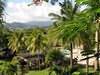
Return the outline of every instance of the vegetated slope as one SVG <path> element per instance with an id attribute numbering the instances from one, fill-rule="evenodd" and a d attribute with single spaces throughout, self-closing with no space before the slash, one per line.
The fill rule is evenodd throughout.
<path id="1" fill-rule="evenodd" d="M 51 26 L 52 24 L 52 22 L 50 21 L 30 21 L 32 22 L 23 23 L 17 22 L 9 23 L 7 24 L 9 28 L 13 29 L 18 28 L 29 28 L 40 27 L 47 28 Z"/>

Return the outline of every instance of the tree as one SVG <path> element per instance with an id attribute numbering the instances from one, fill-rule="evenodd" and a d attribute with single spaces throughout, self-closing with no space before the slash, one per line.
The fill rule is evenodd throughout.
<path id="1" fill-rule="evenodd" d="M 7 45 L 8 43 L 8 39 L 7 38 L 9 34 L 9 32 L 10 32 L 8 28 L 4 27 L 0 27 L 0 50 L 2 50 L 8 47 Z"/>
<path id="2" fill-rule="evenodd" d="M 8 49 L 9 47 L 12 51 L 12 52 L 16 53 L 17 52 L 21 49 L 23 42 L 22 44 L 23 33 L 19 30 L 15 30 L 11 33 L 10 34 L 8 37 Z"/>
<path id="3" fill-rule="evenodd" d="M 48 15 L 54 17 L 51 19 L 56 20 L 54 24 L 56 24 L 55 30 L 57 29 L 58 31 L 62 32 L 64 30 L 64 25 L 67 25 L 67 23 L 73 21 L 76 17 L 79 11 L 78 8 L 79 10 L 79 3 L 77 3 L 73 4 L 73 2 L 69 0 L 66 1 L 66 0 L 63 1 L 65 2 L 61 3 L 58 4 L 61 6 L 60 15 L 53 13 L 51 13 Z M 58 33 L 58 36 L 63 40 L 64 43 L 66 40 L 68 46 L 68 42 L 70 47 L 69 48 L 71 51 L 71 68 L 73 64 L 73 60 L 72 62 L 73 58 L 73 39 L 69 39 L 71 40 L 67 39 L 67 37 L 68 36 L 64 34 L 66 33 L 64 32 L 65 33 L 61 33 L 61 35 L 59 35 L 60 33 Z M 65 38 L 62 36 L 66 36 Z M 57 31 L 55 31 L 55 32 L 56 32 Z"/>
<path id="4" fill-rule="evenodd" d="M 27 50 L 31 50 L 33 54 L 34 53 L 37 53 L 38 52 L 39 68 L 40 71 L 40 59 L 39 54 L 45 50 L 47 45 L 47 39 L 45 35 L 46 31 L 45 33 L 45 30 L 38 28 L 34 29 L 33 29 L 32 33 L 28 36 L 26 35 L 24 39 L 25 39 L 25 43 L 27 47 Z"/>
<path id="5" fill-rule="evenodd" d="M 10 61 L 0 61 L 0 74 L 3 75 L 15 75 L 17 72 L 17 62 L 13 61 L 14 62 Z"/>
<path id="6" fill-rule="evenodd" d="M 75 17 L 77 14 L 79 10 L 79 3 L 71 4 L 73 3 L 69 0 L 66 1 L 67 0 L 63 0 L 65 1 L 62 3 L 59 3 L 60 8 L 61 6 L 60 12 L 60 16 L 59 14 L 51 13 L 48 15 L 52 17 L 52 20 L 54 20 L 54 26 L 55 24 L 58 25 L 62 25 L 67 22 L 72 20 L 76 18 Z"/>
<path id="7" fill-rule="evenodd" d="M 94 54 L 96 52 L 93 50 L 95 46 L 95 38 L 94 40 L 95 36 L 94 38 L 93 33 L 92 34 L 90 30 L 92 29 L 88 29 L 90 28 L 88 26 L 87 30 L 86 30 L 83 32 L 81 32 L 82 35 L 81 36 L 83 43 L 83 51 L 81 53 L 82 55 L 87 57 L 86 62 L 86 75 L 88 75 L 89 69 L 89 58 L 88 60 L 89 55 Z M 91 37 L 91 35 L 92 35 L 92 36 Z"/>
<path id="8" fill-rule="evenodd" d="M 6 36 L 7 32 L 5 32 L 9 29 L 6 30 L 6 28 L 2 26 L 4 25 L 3 17 L 4 13 L 3 15 L 5 4 L 5 0 L 0 0 L 0 47 L 1 49 L 4 48 L 4 44 L 5 46 L 7 41 L 6 38 L 7 40 Z"/>
<path id="9" fill-rule="evenodd" d="M 78 45 L 80 45 L 80 44 L 83 45 L 84 52 L 87 53 L 84 55 L 87 55 L 88 57 L 88 55 L 93 53 L 94 51 L 91 49 L 94 47 L 95 41 L 94 43 L 95 36 L 94 38 L 95 31 L 94 33 L 95 28 L 94 30 L 95 26 L 93 26 L 92 17 L 90 16 L 88 16 L 84 13 L 86 12 L 82 12 L 78 14 L 76 18 L 78 19 L 74 19 L 74 20 L 69 22 L 62 26 L 58 28 L 56 32 L 60 34 L 60 36 L 59 34 L 60 38 L 67 38 L 65 40 L 69 41 L 72 40 L 72 41 L 77 43 L 75 43 L 76 45 L 79 40 L 79 44 Z M 87 64 L 88 66 L 88 62 L 87 60 Z M 88 71 L 87 72 L 88 74 Z"/>
<path id="10" fill-rule="evenodd" d="M 53 71 L 58 75 L 62 75 L 64 67 L 65 66 L 61 66 L 61 63 L 65 62 L 64 61 L 64 55 L 59 51 L 61 50 L 53 49 L 55 50 L 50 50 L 46 56 L 45 60 L 46 58 L 46 63 L 48 63 L 50 67 L 49 71 L 50 69 L 49 75 L 51 75 Z"/>
<path id="11" fill-rule="evenodd" d="M 0 0 L 0 27 L 2 27 L 4 22 L 3 21 L 3 13 L 5 5 L 5 0 Z"/>
<path id="12" fill-rule="evenodd" d="M 94 17 L 92 19 L 93 19 L 93 22 L 99 20 L 100 17 L 100 0 L 82 0 L 82 1 L 81 0 L 76 0 L 76 2 L 81 2 L 82 3 L 82 5 L 86 5 L 88 7 L 84 10 L 88 16 L 88 15 Z M 98 39 L 99 35 L 96 37 L 98 40 L 97 40 L 97 54 L 99 53 L 99 38 Z M 99 55 L 97 55 L 97 70 L 99 70 Z M 99 24 L 98 25 L 97 27 L 98 27 L 96 31 L 97 32 L 97 34 L 100 34 L 99 32 L 100 32 L 99 30 L 100 30 L 99 26 L 100 27 Z M 97 23 L 99 23 L 97 22 Z"/>

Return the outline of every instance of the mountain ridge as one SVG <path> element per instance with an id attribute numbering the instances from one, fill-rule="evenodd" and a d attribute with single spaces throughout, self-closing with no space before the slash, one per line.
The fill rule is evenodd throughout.
<path id="1" fill-rule="evenodd" d="M 21 28 L 21 29 L 26 28 L 31 28 L 38 27 L 47 28 L 51 26 L 52 25 L 52 21 L 31 21 L 29 22 L 23 23 L 19 22 L 7 23 L 8 27 L 12 29 Z"/>

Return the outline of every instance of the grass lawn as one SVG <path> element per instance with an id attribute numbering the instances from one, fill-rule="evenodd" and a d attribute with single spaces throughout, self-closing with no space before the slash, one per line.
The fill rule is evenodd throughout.
<path id="1" fill-rule="evenodd" d="M 46 70 L 36 71 L 31 71 L 27 74 L 25 75 L 48 75 L 48 69 L 44 69 Z M 52 73 L 52 75 L 57 75 L 54 73 Z"/>
<path id="2" fill-rule="evenodd" d="M 35 71 L 31 71 L 25 75 L 48 75 L 49 71 L 49 69 L 44 69 L 46 70 Z M 74 72 L 73 75 L 85 75 L 86 73 L 86 68 L 79 68 L 78 71 Z M 94 73 L 95 71 L 94 72 L 93 68 L 89 68 L 89 71 L 90 75 Z M 95 73 L 95 75 L 99 75 L 100 73 L 98 72 L 99 73 Z M 56 75 L 53 71 L 52 75 Z"/>

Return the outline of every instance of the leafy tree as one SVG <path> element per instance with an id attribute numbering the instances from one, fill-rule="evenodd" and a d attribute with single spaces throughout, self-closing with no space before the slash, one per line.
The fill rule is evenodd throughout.
<path id="1" fill-rule="evenodd" d="M 2 61 L 0 61 L 0 74 L 3 75 L 15 75 L 17 70 L 17 65 L 16 64 L 18 63 L 14 62 Z"/>
<path id="2" fill-rule="evenodd" d="M 87 15 L 92 16 L 93 22 L 97 21 L 96 22 L 95 26 L 96 25 L 98 26 L 97 27 L 96 31 L 98 36 L 95 38 L 99 39 L 97 41 L 97 54 L 99 53 L 99 41 L 100 27 L 100 21 L 99 23 L 100 17 L 100 0 L 76 0 L 76 2 L 81 2 L 81 4 L 87 6 L 87 8 L 83 11 L 85 11 Z M 99 55 L 97 55 L 97 65 L 97 70 L 99 70 Z M 99 25 L 97 25 L 97 24 L 98 24 Z"/>
<path id="3" fill-rule="evenodd" d="M 10 32 L 8 28 L 4 27 L 0 27 L 0 50 L 4 49 L 8 47 L 7 45 L 8 43 L 8 39 L 7 38 L 9 34 L 9 32 Z"/>
<path id="4" fill-rule="evenodd" d="M 15 53 L 19 51 L 20 50 L 21 50 L 23 42 L 22 43 L 23 33 L 19 30 L 15 30 L 11 33 L 10 34 L 8 37 L 8 47 L 13 51 L 11 52 L 15 52 Z"/>
<path id="5" fill-rule="evenodd" d="M 95 37 L 90 36 L 92 35 L 90 31 L 87 31 L 91 29 L 86 29 L 88 30 L 84 32 L 80 32 L 82 33 L 81 37 L 83 42 L 83 51 L 81 53 L 82 55 L 87 57 L 86 62 L 86 69 L 87 73 L 86 71 L 87 74 L 85 75 L 88 75 L 89 69 L 89 61 L 88 56 L 95 53 L 95 51 L 93 50 L 95 46 L 95 40 L 94 39 Z"/>
<path id="6" fill-rule="evenodd" d="M 6 45 L 7 40 L 6 36 L 7 32 L 8 29 L 4 27 L 3 15 L 5 15 L 3 13 L 5 5 L 5 0 L 0 0 L 0 47 L 1 49 L 5 47 L 3 46 Z M 6 31 L 6 29 L 7 29 L 7 30 Z"/>
<path id="7" fill-rule="evenodd" d="M 0 27 L 3 26 L 3 13 L 5 5 L 5 0 L 0 0 Z"/>
<path id="8" fill-rule="evenodd" d="M 60 16 L 59 14 L 51 13 L 48 15 L 52 17 L 52 20 L 56 21 L 54 22 L 54 26 L 55 24 L 58 25 L 62 25 L 67 22 L 72 20 L 76 18 L 75 17 L 77 14 L 79 10 L 79 3 L 71 4 L 73 3 L 69 0 L 66 1 L 67 0 L 63 0 L 65 1 L 62 3 L 59 3 L 60 7 L 61 7 L 60 12 Z"/>
<path id="9" fill-rule="evenodd" d="M 28 68 L 27 70 L 25 70 L 27 68 L 23 67 L 24 68 L 24 71 L 21 66 L 22 66 L 19 61 L 19 57 L 17 56 L 15 57 L 14 57 L 12 61 L 8 61 L 0 60 L 0 75 L 24 75 L 28 72 Z"/>
<path id="10" fill-rule="evenodd" d="M 77 18 L 76 17 L 78 13 L 80 11 L 78 10 L 79 9 L 79 3 L 77 4 L 76 2 L 74 5 L 72 1 L 68 0 L 66 1 L 66 0 L 64 0 L 64 2 L 63 3 L 59 3 L 61 7 L 61 10 L 60 10 L 60 15 L 54 13 L 50 13 L 49 16 L 53 16 L 53 18 L 52 19 L 56 20 L 54 24 L 56 24 L 57 26 L 55 27 L 55 32 L 58 32 L 56 30 L 58 30 L 58 31 L 62 32 L 61 35 L 59 35 L 60 33 L 58 33 L 58 35 L 60 37 L 60 39 L 62 39 L 64 43 L 66 43 L 69 46 L 69 48 L 71 50 L 71 67 L 73 62 L 72 61 L 73 60 L 73 48 L 74 46 L 73 45 L 75 45 L 73 44 L 73 38 L 71 38 L 69 39 L 67 38 L 67 35 L 65 35 L 65 32 L 62 32 L 64 30 L 65 24 L 67 26 L 68 24 L 66 24 L 72 21 Z M 64 38 L 63 36 L 65 36 Z M 65 42 L 65 41 L 67 41 Z M 65 28 L 66 29 L 66 28 Z M 67 43 L 66 42 L 67 42 Z M 69 43 L 69 44 L 68 43 Z"/>
<path id="11" fill-rule="evenodd" d="M 24 37 L 25 43 L 27 47 L 27 50 L 31 50 L 33 54 L 34 53 L 37 53 L 38 51 L 38 59 L 40 59 L 39 55 L 41 53 L 46 49 L 47 45 L 47 39 L 45 35 L 46 32 L 42 29 L 36 28 L 37 29 L 33 29 L 32 33 L 28 36 L 27 35 Z M 39 61 L 39 70 L 40 68 L 40 60 Z"/>
<path id="12" fill-rule="evenodd" d="M 27 33 L 24 38 L 26 46 L 27 46 L 27 50 L 31 50 L 33 53 L 39 50 L 41 50 L 39 52 L 42 50 L 44 50 L 46 46 L 47 40 L 45 34 L 45 30 L 37 28 L 35 29 L 33 29 L 31 33 L 30 31 L 30 34 L 27 35 Z"/>
<path id="13" fill-rule="evenodd" d="M 69 41 L 68 40 L 70 41 L 71 39 L 73 42 L 77 42 L 75 44 L 80 45 L 80 44 L 83 45 L 84 51 L 86 54 L 87 55 L 88 55 L 94 52 L 93 50 L 92 52 L 92 48 L 95 47 L 93 45 L 95 44 L 94 39 L 95 39 L 94 35 L 95 33 L 94 32 L 95 28 L 94 30 L 95 26 L 93 26 L 92 18 L 88 16 L 84 13 L 79 13 L 76 18 L 78 19 L 74 19 L 74 20 L 69 22 L 66 24 L 62 26 L 55 30 L 58 30 L 55 32 L 59 33 L 61 39 L 62 38 L 67 38 L 65 40 Z M 80 43 L 78 44 L 77 43 L 78 41 Z M 87 48 L 85 48 L 86 45 Z"/>
<path id="14" fill-rule="evenodd" d="M 61 50 L 55 50 L 57 49 L 49 51 L 46 57 L 46 62 L 50 65 L 50 69 L 48 70 L 50 70 L 49 75 L 51 75 L 53 71 L 58 75 L 61 75 L 63 71 L 62 67 L 63 68 L 65 67 L 61 66 L 61 62 L 65 61 L 64 60 L 64 55 L 59 51 Z M 59 66 L 59 64 L 60 64 L 60 65 Z"/>
<path id="15" fill-rule="evenodd" d="M 49 51 L 46 57 L 46 61 L 47 63 L 52 65 L 55 64 L 56 64 L 63 61 L 64 59 L 64 55 L 59 51 L 61 50 L 52 50 L 50 51 Z"/>

